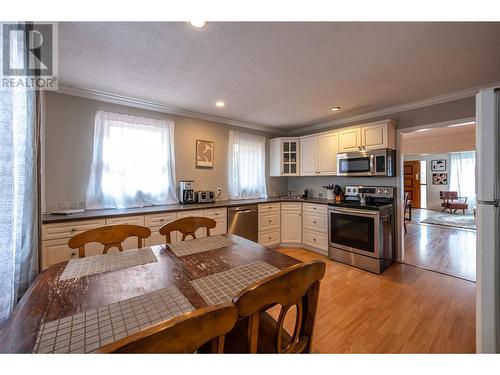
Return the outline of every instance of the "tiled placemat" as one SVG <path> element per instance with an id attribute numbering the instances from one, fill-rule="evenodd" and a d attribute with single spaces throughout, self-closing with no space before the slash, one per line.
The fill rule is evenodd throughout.
<path id="1" fill-rule="evenodd" d="M 169 248 L 173 251 L 175 255 L 179 257 L 198 253 L 233 245 L 235 243 L 222 235 L 214 235 L 214 236 L 195 239 L 180 242 L 176 243 L 168 244 Z"/>
<path id="2" fill-rule="evenodd" d="M 280 271 L 279 269 L 263 261 L 259 261 L 249 264 L 191 281 L 190 282 L 201 297 L 210 305 L 214 305 L 230 301 L 237 294 L 243 289 L 252 284 L 268 276 Z"/>
<path id="3" fill-rule="evenodd" d="M 60 280 L 82 277 L 109 271 L 122 269 L 144 264 L 156 262 L 158 261 L 153 251 L 149 248 L 145 248 L 143 249 L 138 249 L 123 251 L 116 253 L 97 255 L 83 258 L 71 259 L 68 263 L 65 269 L 61 275 Z"/>
<path id="4" fill-rule="evenodd" d="M 172 286 L 96 309 L 57 320 L 41 324 L 33 351 L 35 353 L 89 353 L 107 344 L 115 342 L 140 330 L 151 326 L 161 321 L 195 310 L 188 301 L 175 286 Z"/>

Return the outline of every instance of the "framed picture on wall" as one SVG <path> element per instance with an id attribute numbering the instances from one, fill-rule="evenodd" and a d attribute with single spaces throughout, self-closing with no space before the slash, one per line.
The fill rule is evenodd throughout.
<path id="1" fill-rule="evenodd" d="M 439 160 L 432 160 L 431 163 L 431 171 L 446 171 L 446 161 L 445 159 L 441 159 Z"/>
<path id="2" fill-rule="evenodd" d="M 432 178 L 433 185 L 448 185 L 448 173 L 433 173 Z"/>
<path id="3" fill-rule="evenodd" d="M 205 140 L 196 140 L 196 168 L 213 168 L 214 152 L 214 142 Z"/>

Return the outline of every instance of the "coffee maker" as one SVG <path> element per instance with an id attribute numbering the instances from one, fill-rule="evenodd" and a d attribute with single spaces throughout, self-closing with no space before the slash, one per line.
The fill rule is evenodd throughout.
<path id="1" fill-rule="evenodd" d="M 194 185 L 194 181 L 190 180 L 183 180 L 179 181 L 178 191 L 179 201 L 182 204 L 186 204 L 195 203 Z"/>

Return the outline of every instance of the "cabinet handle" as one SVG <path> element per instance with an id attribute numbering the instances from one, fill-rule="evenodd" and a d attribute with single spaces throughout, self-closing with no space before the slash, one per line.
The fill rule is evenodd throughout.
<path id="1" fill-rule="evenodd" d="M 77 254 L 74 252 L 73 251 L 70 255 L 72 256 L 70 257 L 73 257 Z"/>
<path id="2" fill-rule="evenodd" d="M 267 221 L 270 223 L 273 221 L 271 219 Z"/>
<path id="3" fill-rule="evenodd" d="M 273 238 L 269 236 L 268 239 L 271 240 Z"/>
<path id="4" fill-rule="evenodd" d="M 316 224 L 316 221 L 313 221 L 314 224 Z"/>
<path id="5" fill-rule="evenodd" d="M 314 239 L 313 237 L 313 241 L 316 241 L 315 237 Z"/>
<path id="6" fill-rule="evenodd" d="M 73 228 L 72 227 L 71 232 L 76 232 L 76 230 L 77 229 Z"/>

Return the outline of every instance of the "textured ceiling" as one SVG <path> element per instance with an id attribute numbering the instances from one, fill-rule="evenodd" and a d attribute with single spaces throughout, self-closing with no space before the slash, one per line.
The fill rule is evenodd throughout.
<path id="1" fill-rule="evenodd" d="M 485 84 L 500 81 L 500 23 L 223 23 L 209 22 L 203 30 L 194 29 L 185 23 L 59 23 L 59 68 L 60 84 L 101 91 L 151 101 L 178 108 L 266 126 L 290 128 L 338 119 L 390 106 L 407 103 Z M 342 111 L 333 114 L 328 108 L 335 105 L 342 105 Z M 220 99 L 226 102 L 225 108 L 218 108 L 213 104 Z"/>

